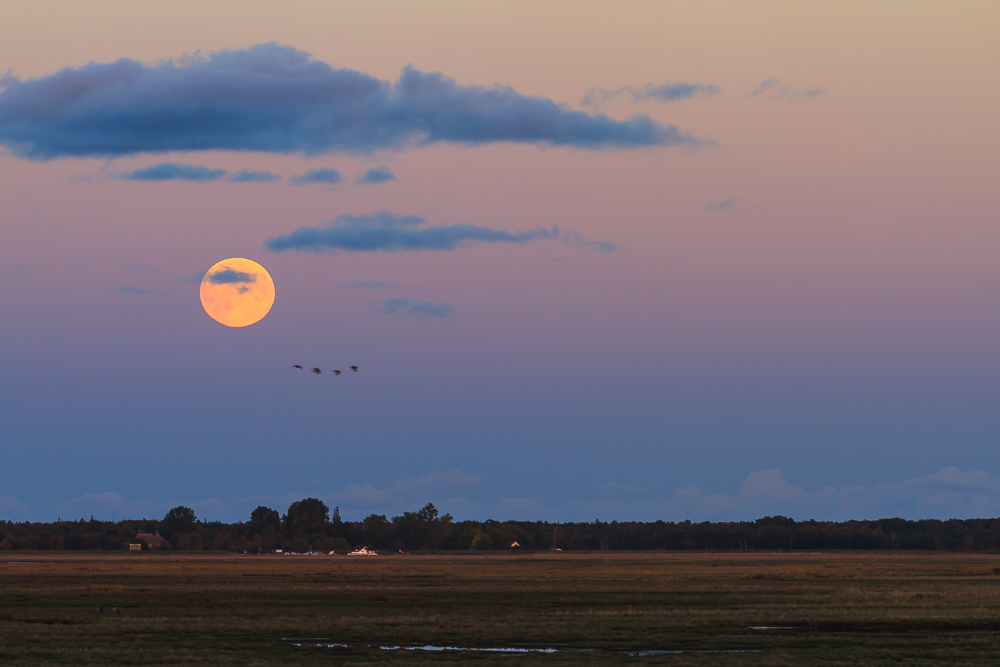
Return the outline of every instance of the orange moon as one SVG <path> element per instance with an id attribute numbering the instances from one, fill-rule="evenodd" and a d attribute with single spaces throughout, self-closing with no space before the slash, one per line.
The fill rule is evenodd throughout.
<path id="1" fill-rule="evenodd" d="M 212 266 L 203 278 L 200 287 L 200 300 L 207 314 L 215 320 L 228 327 L 245 327 L 253 324 L 265 317 L 273 305 L 275 294 L 273 282 L 269 274 L 259 263 L 243 258 L 231 258 L 219 262 Z"/>

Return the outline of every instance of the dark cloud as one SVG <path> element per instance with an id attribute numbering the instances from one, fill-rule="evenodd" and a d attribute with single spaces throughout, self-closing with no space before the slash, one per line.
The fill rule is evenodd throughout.
<path id="1" fill-rule="evenodd" d="M 311 183 L 317 183 L 334 184 L 338 183 L 342 180 L 342 176 L 337 170 L 330 168 L 319 168 L 321 169 L 310 170 L 303 174 L 290 177 L 289 182 L 295 185 L 301 185 Z"/>
<path id="2" fill-rule="evenodd" d="M 377 184 L 389 181 L 396 180 L 396 176 L 391 170 L 384 166 L 380 166 L 370 169 L 364 174 L 358 177 L 355 181 L 359 184 Z"/>
<path id="3" fill-rule="evenodd" d="M 380 312 L 384 314 L 389 314 L 420 319 L 435 318 L 447 318 L 455 313 L 455 309 L 452 305 L 417 301 L 401 298 L 392 298 L 383 300 Z"/>
<path id="4" fill-rule="evenodd" d="M 281 180 L 280 176 L 267 171 L 251 170 L 241 170 L 230 175 L 227 180 L 234 183 L 255 182 L 275 182 Z"/>
<path id="5" fill-rule="evenodd" d="M 572 109 L 545 98 L 524 95 L 507 86 L 464 86 L 440 73 L 425 73 L 407 67 L 394 84 L 355 70 L 337 69 L 297 49 L 272 43 L 148 65 L 130 59 L 67 68 L 40 78 L 22 80 L 9 74 L 0 79 L 0 143 L 19 156 L 42 160 L 63 156 L 117 156 L 175 151 L 231 150 L 313 154 L 337 151 L 364 152 L 438 142 L 473 145 L 491 142 L 511 142 L 599 149 L 678 145 L 695 146 L 704 143 L 672 125 L 663 125 L 642 114 L 624 121 Z"/>
<path id="6" fill-rule="evenodd" d="M 146 289 L 123 285 L 119 289 L 120 292 L 128 294 L 143 295 L 159 295 L 166 294 L 166 291 L 155 289 Z"/>
<path id="7" fill-rule="evenodd" d="M 591 89 L 582 99 L 581 104 L 588 106 L 596 107 L 605 102 L 623 95 L 629 95 L 633 102 L 651 101 L 670 102 L 691 98 L 697 96 L 711 96 L 720 94 L 722 90 L 712 85 L 696 84 L 684 82 L 668 82 L 659 85 L 647 84 L 641 88 L 626 86 L 615 90 L 601 89 Z"/>
<path id="8" fill-rule="evenodd" d="M 735 200 L 731 199 L 727 199 L 716 202 L 709 205 L 709 210 L 724 210 L 729 208 L 733 205 Z"/>
<path id="9" fill-rule="evenodd" d="M 138 169 L 119 177 L 125 180 L 161 181 L 176 180 L 203 182 L 217 180 L 223 178 L 227 172 L 223 169 L 211 169 L 207 167 L 180 163 L 169 162 Z"/>
<path id="10" fill-rule="evenodd" d="M 743 96 L 749 98 L 764 97 L 772 99 L 786 100 L 790 102 L 796 99 L 810 99 L 825 94 L 826 90 L 816 87 L 801 89 L 786 84 L 780 79 L 775 77 L 771 77 L 761 82 L 758 87 Z"/>
<path id="11" fill-rule="evenodd" d="M 363 281 L 361 282 L 341 284 L 341 287 L 348 289 L 395 289 L 401 286 L 397 283 L 388 284 L 381 281 Z"/>
<path id="12" fill-rule="evenodd" d="M 432 227 L 421 227 L 427 221 L 421 216 L 401 216 L 381 211 L 370 215 L 338 215 L 327 227 L 302 227 L 288 234 L 268 240 L 266 246 L 271 251 L 296 250 L 327 251 L 332 250 L 363 251 L 451 250 L 470 242 L 522 244 L 536 240 L 559 238 L 558 227 L 521 232 L 509 232 L 466 224 L 444 225 Z"/>
<path id="13" fill-rule="evenodd" d="M 233 269 L 228 266 L 208 275 L 208 281 L 213 284 L 229 284 L 252 283 L 256 282 L 256 274 L 239 271 Z"/>

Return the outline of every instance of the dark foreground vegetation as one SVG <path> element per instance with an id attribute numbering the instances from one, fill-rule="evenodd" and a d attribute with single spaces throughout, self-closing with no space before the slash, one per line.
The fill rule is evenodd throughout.
<path id="1" fill-rule="evenodd" d="M 0 663 L 6 667 L 33 665 L 260 665 L 466 663 L 509 665 L 630 664 L 667 665 L 793 665 L 1000 664 L 1000 557 L 985 554 L 913 552 L 765 552 L 499 553 L 378 557 L 292 557 L 173 552 L 8 552 L 0 558 Z"/>
<path id="2" fill-rule="evenodd" d="M 249 553 L 327 551 L 343 552 L 358 546 L 385 551 L 434 551 L 545 550 L 716 550 L 895 550 L 1000 551 L 1000 519 L 910 521 L 896 518 L 867 521 L 826 522 L 808 521 L 798 522 L 780 515 L 747 522 L 625 522 L 561 523 L 510 521 L 456 521 L 449 515 L 440 515 L 433 504 L 390 518 L 374 514 L 358 522 L 342 521 L 337 508 L 331 512 L 321 500 L 309 498 L 293 503 L 283 516 L 270 507 L 257 507 L 248 521 L 231 524 L 199 520 L 190 508 L 179 506 L 169 511 L 163 519 L 112 522 L 89 520 L 30 523 L 0 522 L 1 549 L 6 550 L 128 550 L 131 543 L 167 550 Z M 137 536 L 158 534 L 155 545 Z"/>

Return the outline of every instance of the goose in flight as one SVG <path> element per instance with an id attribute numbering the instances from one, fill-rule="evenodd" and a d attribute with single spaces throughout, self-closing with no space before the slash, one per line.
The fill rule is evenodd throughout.
<path id="1" fill-rule="evenodd" d="M 354 365 L 353 365 L 349 368 L 354 372 L 358 372 L 358 366 Z"/>
<path id="2" fill-rule="evenodd" d="M 338 376 L 343 372 L 340 370 L 335 369 L 331 372 L 334 372 L 336 376 Z"/>
<path id="3" fill-rule="evenodd" d="M 303 369 L 303 367 L 302 365 L 295 364 L 297 365 L 293 365 L 292 368 L 301 369 L 299 370 Z"/>
<path id="4" fill-rule="evenodd" d="M 311 372 L 318 375 L 319 374 L 322 372 L 320 368 L 315 367 L 311 369 Z"/>

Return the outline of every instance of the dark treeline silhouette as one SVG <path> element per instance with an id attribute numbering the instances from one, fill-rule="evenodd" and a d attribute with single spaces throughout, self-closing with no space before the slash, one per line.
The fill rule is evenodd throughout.
<path id="1" fill-rule="evenodd" d="M 430 503 L 419 510 L 392 517 L 373 514 L 358 522 L 342 521 L 338 507 L 331 511 L 320 499 L 308 498 L 292 503 L 285 514 L 261 505 L 251 513 L 248 521 L 231 524 L 199 520 L 192 508 L 175 506 L 160 520 L 99 521 L 95 519 L 41 523 L 0 521 L 1 549 L 11 550 L 127 550 L 134 544 L 155 548 L 191 551 L 211 550 L 250 553 L 328 551 L 344 552 L 359 546 L 386 551 L 541 550 L 739 550 L 913 550 L 1000 551 L 1000 519 L 920 520 L 887 519 L 843 522 L 797 521 L 781 516 L 738 522 L 626 522 L 560 523 L 513 521 L 456 521 L 448 514 L 443 515 Z"/>

